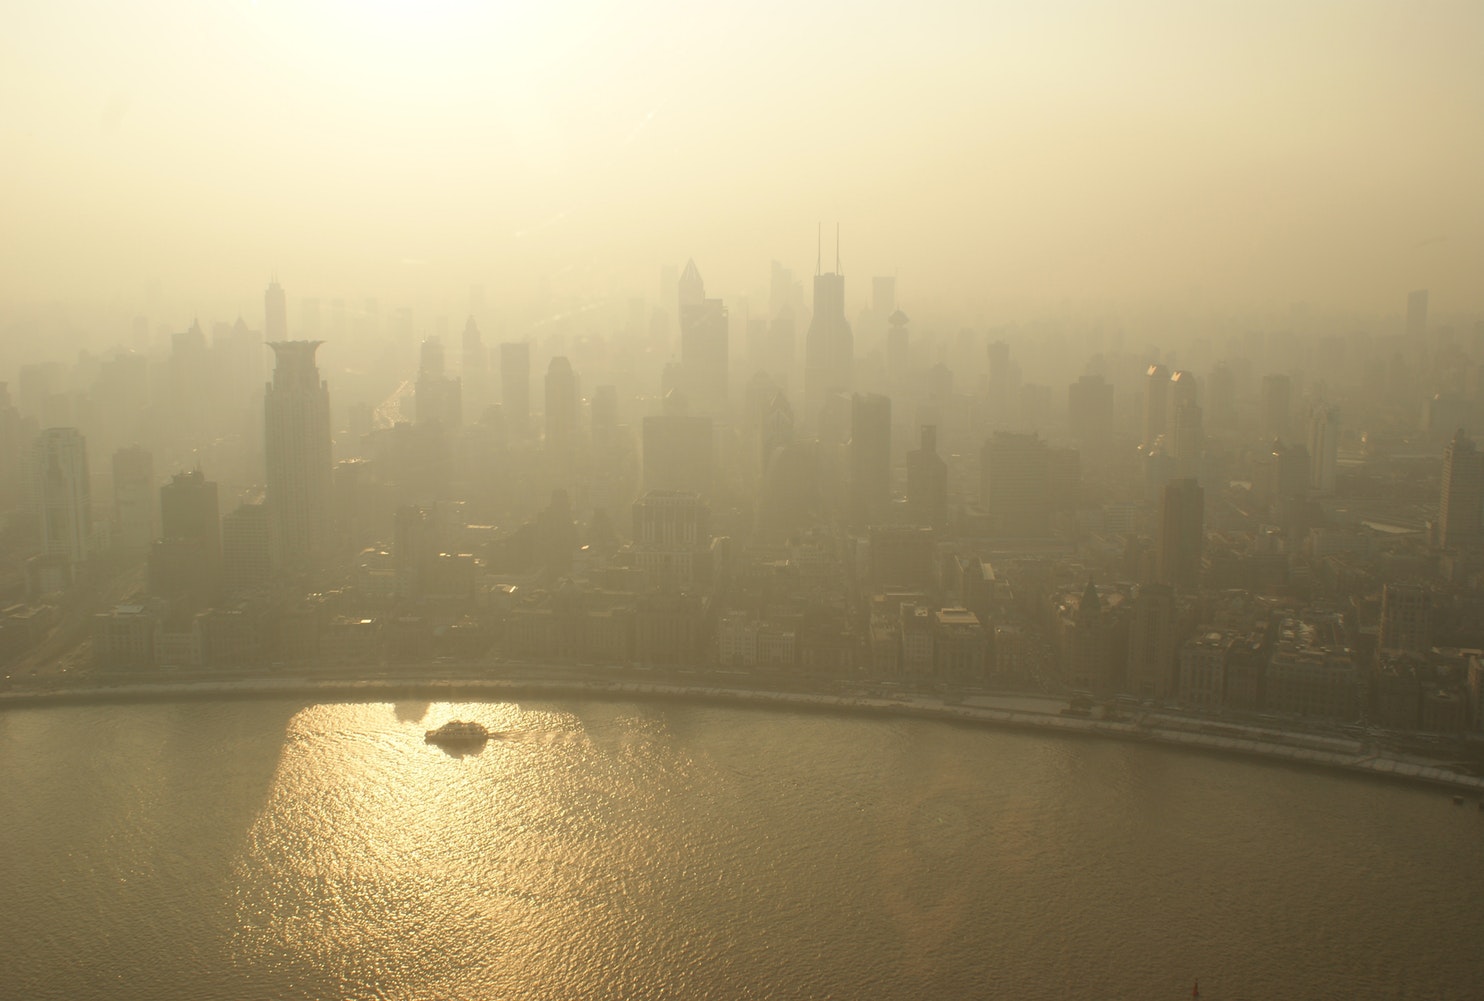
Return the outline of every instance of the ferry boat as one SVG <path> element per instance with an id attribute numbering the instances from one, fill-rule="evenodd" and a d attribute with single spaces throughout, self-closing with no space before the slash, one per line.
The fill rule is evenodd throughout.
<path id="1" fill-rule="evenodd" d="M 433 730 L 426 731 L 425 738 L 427 743 L 458 745 L 466 745 L 481 744 L 490 739 L 492 735 L 481 723 L 474 721 L 452 720 Z"/>

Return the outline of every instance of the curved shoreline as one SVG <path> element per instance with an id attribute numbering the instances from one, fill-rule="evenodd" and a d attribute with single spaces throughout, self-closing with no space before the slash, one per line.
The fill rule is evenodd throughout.
<path id="1" fill-rule="evenodd" d="M 55 706 L 228 700 L 233 698 L 338 700 L 363 702 L 420 699 L 454 702 L 504 701 L 525 698 L 671 701 L 924 719 L 1059 735 L 1086 736 L 1245 757 L 1442 787 L 1484 795 L 1484 778 L 1433 765 L 1369 752 L 1357 742 L 1287 731 L 1246 729 L 1260 737 L 1224 735 L 1156 723 L 1102 720 L 985 706 L 943 703 L 922 698 L 889 698 L 759 690 L 718 686 L 570 679 L 471 679 L 430 681 L 426 679 L 320 680 L 306 679 L 177 682 L 0 694 L 0 709 Z M 1205 724 L 1230 731 L 1245 728 Z"/>

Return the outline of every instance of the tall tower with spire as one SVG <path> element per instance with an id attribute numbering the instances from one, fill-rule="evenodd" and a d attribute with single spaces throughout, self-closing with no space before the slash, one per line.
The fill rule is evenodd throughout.
<path id="1" fill-rule="evenodd" d="M 829 273 L 819 273 L 822 263 L 822 245 L 818 251 L 813 296 L 813 312 L 806 336 L 805 353 L 805 383 L 806 419 L 812 424 L 817 422 L 820 410 L 831 393 L 848 392 L 853 388 L 854 344 L 853 333 L 844 312 L 844 278 L 841 272 L 839 249 L 839 232 L 837 227 L 836 252 L 836 271 Z"/>
<path id="2" fill-rule="evenodd" d="M 311 572 L 324 564 L 330 532 L 331 477 L 331 428 L 327 384 L 320 379 L 315 357 L 320 341 L 276 341 L 269 343 L 276 355 L 276 368 L 265 392 L 265 450 L 267 481 L 267 501 L 281 551 L 283 568 L 291 572 Z"/>

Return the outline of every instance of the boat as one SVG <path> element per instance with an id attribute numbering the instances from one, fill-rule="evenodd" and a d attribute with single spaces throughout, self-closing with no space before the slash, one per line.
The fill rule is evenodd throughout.
<path id="1" fill-rule="evenodd" d="M 433 730 L 426 731 L 425 740 L 429 743 L 452 745 L 467 745 L 482 744 L 491 738 L 492 734 L 481 723 L 474 721 L 452 720 Z"/>

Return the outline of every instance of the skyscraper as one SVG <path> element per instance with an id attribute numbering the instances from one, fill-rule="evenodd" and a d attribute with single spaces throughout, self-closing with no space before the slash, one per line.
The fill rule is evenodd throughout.
<path id="1" fill-rule="evenodd" d="M 1125 683 L 1126 690 L 1145 698 L 1162 699 L 1170 693 L 1174 685 L 1176 661 L 1174 591 L 1168 584 L 1152 583 L 1140 587 L 1133 605 Z"/>
<path id="2" fill-rule="evenodd" d="M 162 538 L 188 540 L 198 546 L 203 557 L 213 564 L 220 560 L 220 519 L 217 483 L 207 480 L 200 469 L 187 472 L 174 474 L 170 482 L 160 488 L 161 532 Z"/>
<path id="3" fill-rule="evenodd" d="M 267 501 L 284 569 L 298 574 L 320 567 L 327 555 L 331 498 L 331 428 L 327 384 L 320 380 L 315 355 L 321 341 L 278 341 L 269 343 L 277 358 L 272 382 L 265 388 L 265 452 L 267 475 Z"/>
<path id="4" fill-rule="evenodd" d="M 1153 364 L 1148 367 L 1146 374 L 1145 399 L 1142 444 L 1146 450 L 1151 449 L 1160 436 L 1165 433 L 1168 418 L 1169 372 L 1163 365 Z"/>
<path id="5" fill-rule="evenodd" d="M 1072 436 L 1081 448 L 1094 450 L 1106 447 L 1110 440 L 1114 411 L 1114 388 L 1099 374 L 1085 374 L 1068 388 L 1069 428 Z"/>
<path id="6" fill-rule="evenodd" d="M 176 475 L 160 489 L 161 537 L 151 548 L 148 567 L 149 588 L 152 593 L 179 603 L 185 608 L 213 602 L 220 586 L 221 550 L 217 483 L 206 480 L 200 469 Z"/>
<path id="7" fill-rule="evenodd" d="M 32 457 L 32 474 L 38 509 L 44 555 L 66 563 L 73 570 L 89 557 L 93 539 L 90 481 L 85 439 L 76 428 L 58 427 L 43 430 L 34 441 Z"/>
<path id="8" fill-rule="evenodd" d="M 1431 597 L 1427 588 L 1418 584 L 1390 583 L 1383 586 L 1378 646 L 1384 651 L 1398 650 L 1425 655 L 1431 647 Z"/>
<path id="9" fill-rule="evenodd" d="M 239 595 L 267 585 L 272 580 L 275 556 L 279 549 L 274 540 L 274 526 L 265 504 L 260 501 L 243 504 L 222 518 L 221 524 L 223 579 L 226 592 L 230 595 Z"/>
<path id="10" fill-rule="evenodd" d="M 831 392 L 850 392 L 853 385 L 854 353 L 854 337 L 844 311 L 844 277 L 840 272 L 837 229 L 837 263 L 835 272 L 821 274 L 822 262 L 817 267 L 813 289 L 813 312 L 806 336 L 805 355 L 805 380 L 806 418 L 811 426 L 818 421 L 820 411 Z"/>
<path id="11" fill-rule="evenodd" d="M 460 380 L 446 375 L 445 353 L 440 338 L 434 336 L 426 339 L 421 346 L 419 372 L 415 387 L 415 416 L 418 424 L 438 423 L 446 430 L 453 430 L 462 426 L 462 385 Z"/>
<path id="12" fill-rule="evenodd" d="M 274 277 L 265 293 L 265 326 L 264 337 L 267 342 L 288 340 L 288 331 L 285 292 Z"/>
<path id="13" fill-rule="evenodd" d="M 907 453 L 907 500 L 909 513 L 914 524 L 928 526 L 941 531 L 947 526 L 947 465 L 936 449 L 936 426 L 928 425 L 921 429 L 920 447 Z"/>
<path id="14" fill-rule="evenodd" d="M 1484 519 L 1481 507 L 1484 502 L 1484 456 L 1477 450 L 1474 442 L 1459 429 L 1445 448 L 1443 462 L 1441 495 L 1438 520 L 1439 542 L 1443 548 L 1467 548 L 1480 542 Z"/>
<path id="15" fill-rule="evenodd" d="M 500 347 L 502 399 L 502 408 L 507 429 L 514 436 L 524 435 L 529 430 L 530 414 L 530 346 L 523 342 L 504 342 Z"/>
<path id="16" fill-rule="evenodd" d="M 981 453 L 981 502 L 987 513 L 991 535 L 1006 537 L 1042 537 L 1050 532 L 1050 460 L 1045 442 L 1035 435 L 996 431 L 986 442 Z"/>
<path id="17" fill-rule="evenodd" d="M 699 409 L 717 416 L 725 411 L 728 387 L 729 333 L 727 312 L 721 299 L 706 299 L 704 285 L 694 260 L 689 260 L 679 281 L 678 301 L 681 342 L 682 388 Z"/>
<path id="18" fill-rule="evenodd" d="M 1288 427 L 1291 410 L 1291 382 L 1288 376 L 1283 374 L 1270 374 L 1263 377 L 1261 391 L 1261 433 L 1265 441 L 1288 437 Z"/>
<path id="19" fill-rule="evenodd" d="M 849 446 L 850 484 L 850 513 L 852 524 L 862 527 L 882 520 L 890 503 L 891 457 L 891 401 L 881 394 L 856 394 L 852 397 L 851 416 L 851 436 Z"/>
<path id="20" fill-rule="evenodd" d="M 1199 581 L 1203 541 L 1204 491 L 1193 478 L 1171 480 L 1164 488 L 1160 512 L 1160 530 L 1157 558 L 1157 578 L 1159 582 L 1181 590 L 1195 589 Z"/>
<path id="21" fill-rule="evenodd" d="M 1321 403 L 1313 406 L 1310 413 L 1308 432 L 1308 448 L 1310 459 L 1310 488 L 1320 495 L 1334 494 L 1337 465 L 1337 449 L 1340 430 L 1337 411 L 1333 408 Z"/>
<path id="22" fill-rule="evenodd" d="M 545 380 L 544 418 L 545 422 L 545 448 L 548 453 L 570 455 L 574 448 L 577 425 L 578 397 L 577 379 L 570 362 L 564 355 L 551 358 Z"/>

